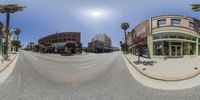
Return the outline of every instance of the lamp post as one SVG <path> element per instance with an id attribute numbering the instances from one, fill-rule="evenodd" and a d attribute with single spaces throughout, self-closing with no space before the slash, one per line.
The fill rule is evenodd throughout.
<path id="1" fill-rule="evenodd" d="M 3 57 L 4 52 L 4 48 L 5 38 L 2 38 L 2 59 L 1 60 L 3 64 L 4 55 Z"/>

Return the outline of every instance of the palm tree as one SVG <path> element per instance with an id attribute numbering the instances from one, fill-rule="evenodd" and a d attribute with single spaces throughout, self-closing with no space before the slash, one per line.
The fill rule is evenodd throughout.
<path id="1" fill-rule="evenodd" d="M 2 13 L 6 15 L 6 24 L 5 28 L 6 36 L 6 42 L 5 55 L 5 59 L 8 59 L 8 39 L 9 31 L 10 19 L 10 15 L 16 12 L 24 10 L 24 8 L 27 8 L 24 6 L 20 6 L 16 4 L 9 4 L 7 5 L 0 5 L 0 13 Z"/>
<path id="2" fill-rule="evenodd" d="M 129 27 L 129 23 L 125 22 L 121 24 L 121 29 L 125 30 L 124 31 L 125 39 L 125 51 L 127 52 L 128 47 L 127 46 L 127 38 L 126 31 Z"/>
<path id="3" fill-rule="evenodd" d="M 14 30 L 16 37 L 17 35 L 17 42 L 18 40 L 20 32 L 21 34 L 21 29 L 17 28 Z"/>
<path id="4" fill-rule="evenodd" d="M 191 6 L 193 11 L 197 12 L 200 11 L 200 4 L 193 4 L 189 5 Z"/>

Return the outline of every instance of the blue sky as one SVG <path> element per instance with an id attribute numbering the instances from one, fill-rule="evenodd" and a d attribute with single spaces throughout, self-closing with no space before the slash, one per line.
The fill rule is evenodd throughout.
<path id="1" fill-rule="evenodd" d="M 17 27 L 21 28 L 23 32 L 20 34 L 20 39 L 24 45 L 32 41 L 37 43 L 38 39 L 44 36 L 57 32 L 62 32 L 66 31 L 66 32 L 70 31 L 81 32 L 81 40 L 84 46 L 87 46 L 87 44 L 95 34 L 102 33 L 107 33 L 112 40 L 114 46 L 119 46 L 119 42 L 124 36 L 123 32 L 120 28 L 120 24 L 123 22 L 129 22 L 130 26 L 129 31 L 135 26 L 141 22 L 153 16 L 163 15 L 170 14 L 178 14 L 191 16 L 200 19 L 200 11 L 199 13 L 191 11 L 189 4 L 200 3 L 200 0 L 0 0 L 0 4 L 17 4 L 27 6 L 25 10 L 12 15 L 10 25 L 12 29 Z M 103 16 L 93 16 L 92 13 L 95 12 L 100 12 Z M 0 21 L 5 22 L 5 16 L 2 14 L 0 14 Z"/>

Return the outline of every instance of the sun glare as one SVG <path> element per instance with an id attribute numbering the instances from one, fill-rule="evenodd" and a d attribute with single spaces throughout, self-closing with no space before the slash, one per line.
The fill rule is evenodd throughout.
<path id="1" fill-rule="evenodd" d="M 101 16 L 103 14 L 101 12 L 95 11 L 91 13 L 93 17 L 94 16 Z"/>

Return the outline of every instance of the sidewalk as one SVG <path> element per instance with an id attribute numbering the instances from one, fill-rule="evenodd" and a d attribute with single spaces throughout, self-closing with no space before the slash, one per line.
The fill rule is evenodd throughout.
<path id="1" fill-rule="evenodd" d="M 158 80 L 167 81 L 179 81 L 184 80 L 195 77 L 196 76 L 200 74 L 200 59 L 199 57 L 183 58 L 173 58 L 165 60 L 161 59 L 157 60 L 153 60 L 146 58 L 140 57 L 140 59 L 142 63 L 141 64 L 137 64 L 134 62 L 137 62 L 138 58 L 137 56 L 130 54 L 126 54 L 128 55 L 124 55 L 125 57 L 134 68 L 142 74 L 150 78 Z"/>
<path id="2" fill-rule="evenodd" d="M 4 71 L 12 62 L 19 53 L 15 53 L 17 54 L 10 54 L 9 58 L 10 60 L 9 61 L 3 60 L 3 63 L 2 61 L 2 57 L 0 57 L 1 60 L 0 65 L 0 73 Z"/>

